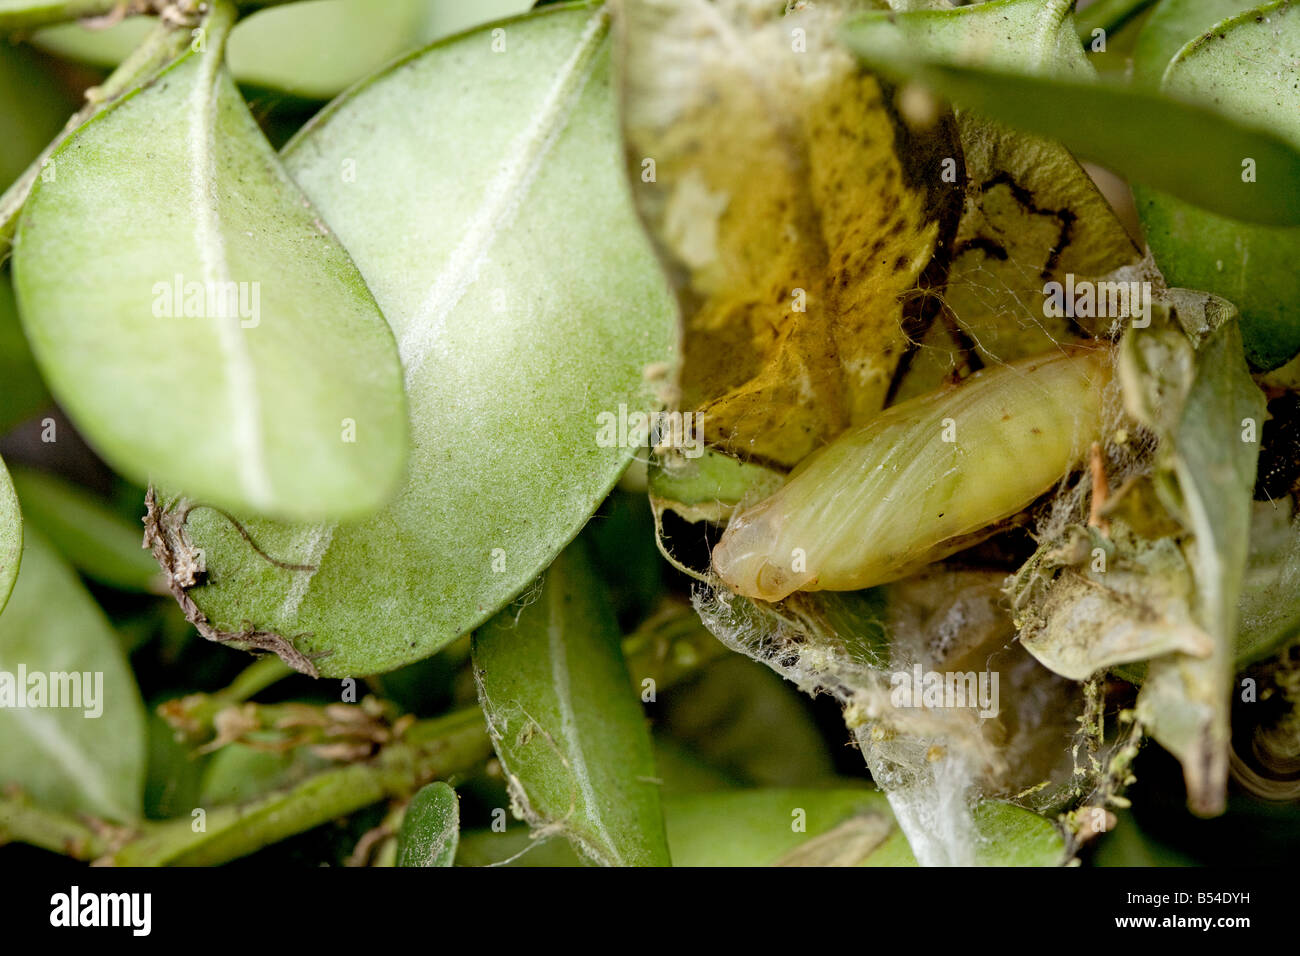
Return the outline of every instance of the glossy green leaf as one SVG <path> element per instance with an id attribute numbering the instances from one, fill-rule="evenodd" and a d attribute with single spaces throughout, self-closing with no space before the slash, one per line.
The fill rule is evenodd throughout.
<path id="1" fill-rule="evenodd" d="M 37 182 L 20 223 L 14 261 L 15 286 L 28 339 L 52 391 L 88 440 L 122 473 L 142 483 L 154 481 L 208 503 L 303 519 L 367 513 L 386 500 L 402 472 L 406 430 L 399 364 L 391 332 L 346 252 L 279 165 L 221 62 L 221 22 L 208 27 L 206 52 L 190 51 L 152 85 L 124 99 L 82 127 L 52 157 L 55 175 Z"/>
<path id="2" fill-rule="evenodd" d="M 0 435 L 48 405 L 50 400 L 42 379 L 33 359 L 22 328 L 8 275 L 0 274 Z"/>
<path id="3" fill-rule="evenodd" d="M 252 551 L 224 517 L 196 512 L 188 524 L 195 545 L 205 550 L 210 582 L 190 593 L 213 620 L 237 629 L 244 620 L 293 636 L 304 653 L 330 652 L 316 663 L 326 677 L 380 672 L 425 657 L 487 619 L 536 578 L 597 508 L 637 450 L 599 442 L 599 415 L 659 407 L 644 368 L 673 358 L 675 314 L 650 250 L 626 198 L 609 73 L 607 14 L 562 6 L 505 23 L 505 53 L 492 52 L 492 31 L 483 30 L 431 47 L 358 88 L 326 110 L 286 151 L 289 169 L 346 244 L 396 331 L 406 369 L 414 442 L 406 484 L 388 510 L 362 524 L 307 526 L 244 522 L 262 549 L 278 559 L 317 567 L 314 573 L 276 568 Z"/>
<path id="4" fill-rule="evenodd" d="M 452 865 L 456 855 L 459 836 L 459 801 L 455 791 L 446 783 L 436 782 L 425 786 L 413 797 L 407 806 L 397 838 L 396 865 L 400 867 L 447 867 Z"/>
<path id="5" fill-rule="evenodd" d="M 23 539 L 22 515 L 10 474 L 0 458 L 0 613 L 4 609 L 17 578 L 21 562 Z"/>
<path id="6" fill-rule="evenodd" d="M 1178 100 L 1116 82 L 1061 75 L 1030 76 L 998 64 L 987 66 L 972 58 L 904 46 L 851 25 L 845 32 L 846 42 L 873 68 L 896 79 L 918 81 L 941 96 L 992 119 L 1060 141 L 1082 157 L 1095 161 L 1136 182 L 1159 188 L 1213 212 L 1268 225 L 1300 225 L 1300 151 L 1285 138 L 1206 105 Z M 1258 182 L 1243 182 L 1243 162 L 1248 157 L 1256 162 Z"/>
<path id="7" fill-rule="evenodd" d="M 0 616 L 0 701 L 6 701 L 0 709 L 0 784 L 14 784 L 51 807 L 124 821 L 140 817 L 145 768 L 146 728 L 143 706 L 123 652 L 106 619 L 76 577 L 38 533 L 27 528 L 21 571 L 8 605 Z M 5 700 L 8 693 L 29 706 L 15 706 Z"/>
<path id="8" fill-rule="evenodd" d="M 1300 228 L 1269 228 L 1214 214 L 1154 190 L 1140 188 L 1134 192 L 1146 237 L 1157 264 L 1171 285 L 1211 291 L 1234 302 L 1241 312 L 1241 330 L 1248 360 L 1257 368 L 1275 369 L 1300 351 L 1300 273 L 1294 266 L 1300 255 Z M 1162 77 L 1161 88 L 1170 95 L 1212 103 L 1244 121 L 1268 128 L 1300 147 L 1300 17 L 1285 0 L 1216 23 L 1211 19 L 1227 12 L 1222 3 L 1181 4 L 1187 18 L 1170 25 L 1152 24 L 1159 31 L 1150 42 L 1139 47 L 1136 64 L 1148 74 Z M 1165 36 L 1176 26 L 1190 28 L 1193 22 L 1200 33 L 1214 26 L 1213 31 L 1174 50 L 1176 56 L 1163 67 L 1159 64 L 1174 42 Z M 1260 167 L 1258 188 L 1266 195 L 1279 187 Z"/>
<path id="9" fill-rule="evenodd" d="M 534 828 L 566 836 L 589 860 L 604 865 L 667 865 L 668 855 L 650 740 L 643 713 L 622 656 L 617 624 L 580 543 L 566 550 L 547 571 L 539 592 L 507 609 L 474 634 L 473 664 L 489 732 L 510 784 L 513 805 Z"/>
<path id="10" fill-rule="evenodd" d="M 74 567 L 93 580 L 116 588 L 166 594 L 160 570 L 150 553 L 142 547 L 142 534 L 139 526 L 126 521 L 88 491 L 47 473 L 26 469 L 15 469 L 12 476 L 26 519 L 44 535 Z"/>
<path id="11" fill-rule="evenodd" d="M 306 98 L 329 98 L 414 47 L 490 20 L 526 11 L 532 5 L 526 0 L 407 0 L 314 0 L 265 9 L 239 23 L 230 36 L 229 67 L 239 82 L 279 90 Z M 105 30 L 93 30 L 75 23 L 51 28 L 37 33 L 36 44 L 62 56 L 101 66 L 112 66 L 122 61 L 147 33 L 152 18 L 132 17 Z"/>

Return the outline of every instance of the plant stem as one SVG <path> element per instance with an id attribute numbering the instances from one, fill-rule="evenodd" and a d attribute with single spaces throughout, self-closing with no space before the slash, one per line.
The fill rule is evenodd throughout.
<path id="1" fill-rule="evenodd" d="M 199 0 L 0 0 L 0 34 L 19 34 L 50 26 L 88 18 L 124 17 L 138 15 L 156 15 L 168 9 L 183 13 L 198 13 Z M 243 12 L 250 12 L 299 0 L 234 0 L 234 4 Z"/>
<path id="2" fill-rule="evenodd" d="M 201 832 L 195 832 L 196 821 L 184 818 L 153 825 L 104 860 L 120 866 L 148 866 L 171 865 L 206 866 L 222 864 L 294 835 L 352 813 L 387 798 L 408 796 L 426 782 L 470 771 L 488 759 L 492 752 L 481 711 L 475 707 L 413 725 L 400 743 L 391 745 L 370 763 L 351 765 L 317 774 L 287 791 L 268 794 L 242 806 L 217 808 L 206 815 Z"/>
<path id="3" fill-rule="evenodd" d="M 19 791 L 0 797 L 0 843 L 20 842 L 39 847 L 80 860 L 91 860 L 108 852 L 108 842 L 103 835 L 72 816 L 43 808 L 34 804 L 29 796 Z"/>
<path id="4" fill-rule="evenodd" d="M 1118 30 L 1156 1 L 1154 0 L 1099 0 L 1076 14 L 1076 23 L 1077 33 L 1081 41 L 1086 44 L 1092 42 L 1094 29 L 1102 29 L 1108 35 Z"/>

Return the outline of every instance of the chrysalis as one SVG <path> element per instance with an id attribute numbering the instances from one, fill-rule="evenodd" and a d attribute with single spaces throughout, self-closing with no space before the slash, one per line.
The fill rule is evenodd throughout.
<path id="1" fill-rule="evenodd" d="M 726 584 L 739 594 L 775 602 L 798 590 L 856 590 L 895 580 L 969 545 L 983 529 L 1023 509 L 1074 466 L 1101 432 L 1103 393 L 1112 373 L 1109 349 L 1076 349 L 976 372 L 963 382 L 893 406 L 865 425 L 846 432 L 800 464 L 780 491 L 734 518 L 713 552 L 713 566 Z"/>

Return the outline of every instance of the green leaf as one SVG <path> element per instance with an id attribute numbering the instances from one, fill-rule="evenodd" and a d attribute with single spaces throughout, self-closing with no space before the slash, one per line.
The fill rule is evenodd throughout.
<path id="1" fill-rule="evenodd" d="M 670 848 L 675 866 L 916 866 L 916 862 L 901 831 L 895 825 L 885 794 L 867 789 L 774 788 L 722 791 L 665 798 Z M 979 833 L 975 862 L 982 866 L 1056 866 L 1066 861 L 1063 835 L 1049 820 L 1012 805 L 990 801 L 978 805 L 973 813 Z M 458 865 L 486 865 L 504 860 L 527 849 L 517 866 L 563 866 L 575 863 L 560 840 L 530 849 L 525 830 L 508 830 L 503 834 L 483 830 L 463 834 Z"/>
<path id="2" fill-rule="evenodd" d="M 54 176 L 37 182 L 20 223 L 14 262 L 15 285 L 28 340 L 53 392 L 83 434 L 114 467 L 134 480 L 174 487 L 206 503 L 304 519 L 369 513 L 386 500 L 401 474 L 406 431 L 400 369 L 390 329 L 346 252 L 280 166 L 221 62 L 224 5 L 214 5 L 205 52 L 189 51 L 151 85 L 128 96 L 82 127 L 52 157 Z"/>
<path id="3" fill-rule="evenodd" d="M 21 571 L 9 603 L 0 617 L 0 701 L 9 690 L 28 705 L 44 700 L 44 706 L 0 706 L 0 784 L 14 784 L 53 808 L 127 821 L 140 817 L 145 769 L 146 731 L 144 709 L 125 657 L 106 619 L 72 572 L 38 533 L 28 528 Z M 60 704 L 72 697 L 78 706 L 51 707 L 57 693 Z M 47 688 L 41 698 L 34 695 L 40 686 Z M 53 675 L 69 676 L 65 683 Z"/>
<path id="4" fill-rule="evenodd" d="M 352 253 L 398 336 L 406 369 L 414 442 L 405 486 L 387 511 L 362 524 L 306 526 L 245 522 L 260 548 L 279 559 L 314 566 L 315 573 L 276 568 L 257 555 L 222 516 L 198 511 L 188 523 L 195 544 L 205 551 L 210 583 L 190 592 L 209 617 L 236 629 L 246 620 L 293 635 L 303 653 L 331 652 L 316 664 L 327 677 L 384 671 L 429 655 L 490 617 L 538 575 L 595 511 L 636 451 L 598 442 L 599 415 L 660 407 L 643 369 L 672 358 L 676 336 L 674 312 L 650 250 L 626 197 L 609 72 L 607 14 L 563 6 L 505 23 L 506 53 L 492 53 L 492 31 L 482 30 L 434 46 L 371 80 L 325 110 L 287 150 L 288 167 Z"/>
<path id="5" fill-rule="evenodd" d="M 48 405 L 50 400 L 23 333 L 10 282 L 7 275 L 0 274 L 0 383 L 0 435 Z"/>
<path id="6" fill-rule="evenodd" d="M 877 866 L 916 866 L 915 860 L 901 831 L 896 827 L 885 794 L 869 790 L 764 789 L 700 794 L 669 799 L 666 804 L 670 844 L 676 866 L 856 865 Z M 973 811 L 977 829 L 976 863 L 983 866 L 1055 866 L 1065 861 L 1064 837 L 1050 821 L 1007 803 L 985 802 Z"/>
<path id="7" fill-rule="evenodd" d="M 400 867 L 450 867 L 455 859 L 459 837 L 459 802 L 455 791 L 446 783 L 437 782 L 427 785 L 417 792 L 408 805 L 398 834 L 396 865 Z"/>
<path id="8" fill-rule="evenodd" d="M 10 596 L 19 572 L 22 554 L 23 540 L 22 515 L 10 474 L 0 458 L 0 612 L 2 612 Z"/>
<path id="9" fill-rule="evenodd" d="M 241 21 L 230 34 L 229 66 L 239 82 L 321 100 L 336 94 L 413 47 L 499 17 L 521 13 L 530 7 L 528 0 L 392 0 L 316 0 L 269 8 Z M 105 30 L 94 30 L 74 23 L 42 30 L 35 37 L 36 44 L 59 55 L 101 66 L 112 66 L 122 61 L 147 33 L 152 18 L 133 17 Z"/>
<path id="10" fill-rule="evenodd" d="M 1300 275 L 1294 267 L 1300 255 L 1300 228 L 1275 228 L 1253 225 L 1211 213 L 1154 190 L 1139 188 L 1134 192 L 1147 241 L 1161 271 L 1171 285 L 1207 290 L 1235 302 L 1241 313 L 1241 331 L 1248 360 L 1259 369 L 1275 369 L 1300 351 Z M 1139 47 L 1136 63 L 1154 76 L 1163 69 L 1161 89 L 1169 95 L 1212 103 L 1244 121 L 1267 127 L 1300 149 L 1300 76 L 1295 65 L 1300 58 L 1300 17 L 1287 0 L 1282 0 L 1214 24 L 1213 18 L 1240 4 L 1206 3 L 1182 4 L 1187 18 L 1151 27 L 1159 30 L 1150 43 Z M 1166 38 L 1176 26 L 1191 30 L 1193 22 L 1201 32 L 1213 25 L 1213 31 L 1181 47 L 1166 68 L 1159 65 L 1174 41 Z M 1276 187 L 1260 166 L 1260 188 L 1266 196 Z"/>
<path id="11" fill-rule="evenodd" d="M 1209 33 L 1215 25 L 1251 7 L 1251 3 L 1240 0 L 1161 0 L 1142 27 L 1133 54 L 1133 73 L 1135 82 L 1153 89 L 1158 89 L 1167 67 L 1183 47 L 1190 42 Z"/>
<path id="12" fill-rule="evenodd" d="M 143 546 L 141 528 L 126 521 L 86 490 L 47 473 L 25 469 L 15 469 L 12 477 L 27 519 L 81 572 L 91 579 L 115 588 L 156 593 L 167 593 L 157 563 Z"/>
<path id="13" fill-rule="evenodd" d="M 592 861 L 605 865 L 667 865 L 669 860 L 649 735 L 642 711 L 622 657 L 618 629 L 599 580 L 594 577 L 580 543 L 566 550 L 547 571 L 539 593 L 504 611 L 474 634 L 473 665 L 490 734 L 510 784 L 513 804 L 535 829 L 564 835 Z"/>
<path id="14" fill-rule="evenodd" d="M 1134 181 L 1156 187 L 1213 212 L 1268 225 L 1300 225 L 1300 150 L 1279 134 L 1242 122 L 1207 104 L 1186 102 L 1115 82 L 1062 75 L 1030 76 L 999 64 L 984 66 L 977 56 L 946 56 L 943 52 L 910 48 L 851 26 L 845 30 L 845 40 L 871 67 L 892 78 L 918 81 L 941 96 L 992 119 L 1060 141 L 1082 157 L 1096 161 Z M 1242 182 L 1242 160 L 1249 157 L 1256 161 L 1259 182 Z"/>

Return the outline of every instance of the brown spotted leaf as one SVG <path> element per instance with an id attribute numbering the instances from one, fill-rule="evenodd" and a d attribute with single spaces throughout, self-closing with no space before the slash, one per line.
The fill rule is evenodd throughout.
<path id="1" fill-rule="evenodd" d="M 790 466 L 849 425 L 861 422 L 881 409 L 905 344 L 904 300 L 917 283 L 956 215 L 960 186 L 940 180 L 941 159 L 957 155 L 948 123 L 934 120 L 928 129 L 913 130 L 897 119 L 892 92 L 863 70 L 839 43 L 837 33 L 853 2 L 821 2 L 784 14 L 781 5 L 755 0 L 622 0 L 621 15 L 624 128 L 633 195 L 675 286 L 681 311 L 685 362 L 681 379 L 681 406 L 701 412 L 706 441 L 733 454 Z"/>

